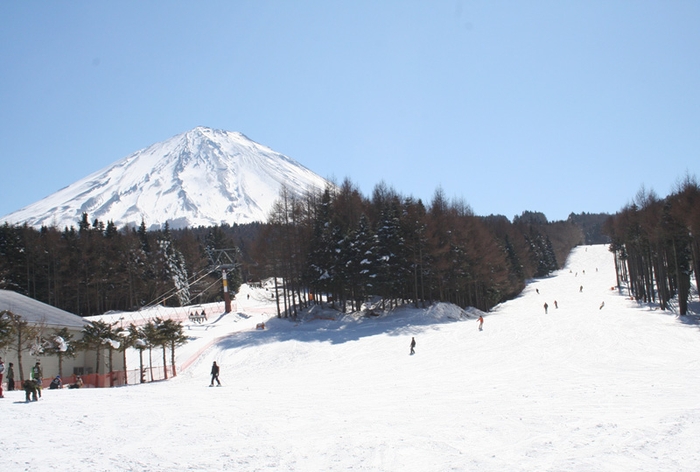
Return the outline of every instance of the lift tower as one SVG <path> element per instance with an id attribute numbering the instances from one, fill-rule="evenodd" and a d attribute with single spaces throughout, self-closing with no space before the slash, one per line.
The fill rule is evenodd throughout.
<path id="1" fill-rule="evenodd" d="M 239 248 L 219 249 L 209 249 L 208 247 L 207 252 L 210 262 L 212 270 L 221 270 L 222 274 L 222 278 L 225 308 L 225 312 L 228 313 L 232 311 L 231 306 L 231 298 L 228 289 L 227 271 L 239 268 L 241 263 L 237 262 L 237 258 L 240 254 Z"/>

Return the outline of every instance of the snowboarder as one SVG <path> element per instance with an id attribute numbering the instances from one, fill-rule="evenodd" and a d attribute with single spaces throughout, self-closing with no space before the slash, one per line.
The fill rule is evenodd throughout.
<path id="1" fill-rule="evenodd" d="M 11 361 L 7 370 L 7 390 L 12 392 L 15 388 L 14 371 L 13 364 Z"/>
<path id="2" fill-rule="evenodd" d="M 411 355 L 415 354 L 415 350 L 414 349 L 416 345 L 416 342 L 414 337 L 412 337 L 412 340 L 410 346 L 410 353 Z"/>
<path id="3" fill-rule="evenodd" d="M 548 305 L 545 301 L 544 305 L 544 309 L 546 315 L 548 311 Z"/>
<path id="4" fill-rule="evenodd" d="M 478 327 L 479 331 L 482 331 L 483 329 L 483 323 L 484 321 L 483 316 L 480 315 L 478 319 L 479 326 Z"/>
<path id="5" fill-rule="evenodd" d="M 216 362 L 217 361 L 214 361 L 212 366 L 211 373 L 211 382 L 210 387 L 214 386 L 215 379 L 218 385 L 218 386 L 222 386 L 218 378 L 220 369 Z"/>

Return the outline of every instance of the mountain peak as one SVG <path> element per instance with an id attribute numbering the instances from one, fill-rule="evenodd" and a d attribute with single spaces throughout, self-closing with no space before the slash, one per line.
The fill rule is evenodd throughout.
<path id="1" fill-rule="evenodd" d="M 90 220 L 113 221 L 117 226 L 138 225 L 143 220 L 150 229 L 159 228 L 167 222 L 173 228 L 265 221 L 283 185 L 300 195 L 312 188 L 324 188 L 328 182 L 294 160 L 253 141 L 241 133 L 198 126 L 191 130 L 138 151 L 74 183 L 43 199 L 4 217 L 2 221 L 39 227 L 44 226 L 76 226 L 83 213 L 87 212 Z"/>

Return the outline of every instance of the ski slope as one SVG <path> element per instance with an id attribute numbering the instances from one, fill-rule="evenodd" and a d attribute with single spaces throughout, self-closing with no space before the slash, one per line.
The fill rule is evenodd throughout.
<path id="1" fill-rule="evenodd" d="M 22 392 L 8 392 L 0 404 L 4 434 L 0 435 L 3 470 L 48 470 L 54 467 L 75 471 L 117 470 L 138 471 L 342 471 L 564 471 L 700 471 L 700 331 L 693 317 L 679 317 L 630 300 L 616 290 L 613 260 L 606 246 L 575 247 L 565 267 L 548 278 L 532 281 L 521 295 L 485 315 L 484 330 L 478 332 L 477 313 L 441 303 L 426 310 L 406 308 L 380 318 L 330 317 L 333 313 L 314 311 L 302 322 L 268 319 L 274 311 L 266 292 L 243 287 L 237 301 L 237 313 L 210 317 L 206 325 L 187 327 L 194 340 L 179 350 L 178 362 L 189 366 L 173 380 L 122 388 L 45 391 L 41 401 L 25 405 Z M 222 388 L 208 388 L 211 362 L 220 363 Z M 409 356 L 410 337 L 417 338 L 416 355 Z M 254 329 L 256 324 L 267 319 L 265 331 Z"/>

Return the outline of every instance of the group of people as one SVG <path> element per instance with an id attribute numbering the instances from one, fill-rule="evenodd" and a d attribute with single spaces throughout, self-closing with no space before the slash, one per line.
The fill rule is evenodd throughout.
<path id="1" fill-rule="evenodd" d="M 21 387 L 25 392 L 25 397 L 27 402 L 36 401 L 42 396 L 43 380 L 43 372 L 41 362 L 37 361 L 30 371 L 30 377 L 23 382 Z M 7 390 L 11 391 L 15 389 L 14 364 L 10 362 L 6 371 L 4 361 L 0 357 L 0 398 L 4 398 L 4 394 L 2 386 L 3 378 L 6 373 L 7 385 Z M 59 374 L 49 383 L 49 389 L 56 389 L 63 388 L 63 383 Z M 78 375 L 75 384 L 70 384 L 68 388 L 79 388 L 83 386 L 83 379 Z"/>
<path id="2" fill-rule="evenodd" d="M 205 311 L 203 308 L 200 314 L 196 310 L 193 315 L 192 312 L 189 316 L 190 321 L 196 322 L 201 324 L 203 321 L 207 320 L 207 316 Z"/>

